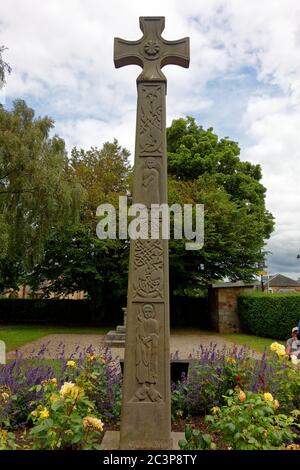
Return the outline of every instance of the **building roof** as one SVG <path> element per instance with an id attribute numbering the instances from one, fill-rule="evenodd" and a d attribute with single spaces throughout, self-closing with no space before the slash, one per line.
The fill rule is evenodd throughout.
<path id="1" fill-rule="evenodd" d="M 265 284 L 267 284 L 271 287 L 296 287 L 296 286 L 300 287 L 300 283 L 297 281 L 281 274 L 277 274 L 269 278 L 269 282 L 265 281 Z"/>
<path id="2" fill-rule="evenodd" d="M 291 288 L 279 288 L 277 291 L 277 293 L 295 293 L 296 291 L 295 289 Z"/>
<path id="3" fill-rule="evenodd" d="M 253 287 L 260 284 L 259 281 L 253 280 L 255 281 L 249 282 L 240 281 L 230 282 L 218 282 L 213 284 L 212 287 L 215 288 L 223 288 L 242 287 Z"/>

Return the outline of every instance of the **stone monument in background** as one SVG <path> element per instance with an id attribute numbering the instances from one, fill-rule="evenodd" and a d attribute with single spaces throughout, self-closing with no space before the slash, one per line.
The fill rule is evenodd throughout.
<path id="1" fill-rule="evenodd" d="M 169 286 L 168 241 L 161 238 L 155 240 L 147 239 L 131 240 L 130 251 L 127 314 L 125 355 L 120 440 L 120 449 L 172 449 L 171 431 L 169 321 Z M 164 28 L 164 17 L 140 17 L 140 24 L 143 36 L 139 41 L 128 41 L 115 37 L 114 50 L 114 63 L 117 68 L 132 64 L 141 66 L 143 70 L 137 79 L 137 112 L 133 192 L 133 203 L 142 203 L 148 208 L 153 204 L 167 203 L 166 111 L 166 78 L 161 70 L 164 65 L 173 64 L 185 67 L 189 67 L 189 38 L 169 42 L 160 36 Z"/>

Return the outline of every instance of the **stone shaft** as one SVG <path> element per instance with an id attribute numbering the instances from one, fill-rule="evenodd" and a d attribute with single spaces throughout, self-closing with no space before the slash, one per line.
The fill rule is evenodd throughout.
<path id="1" fill-rule="evenodd" d="M 126 338 L 120 447 L 124 449 L 171 449 L 170 365 L 169 338 L 169 294 L 168 241 L 160 239 L 154 240 L 140 240 L 131 240 L 129 270 Z M 138 83 L 138 96 L 135 165 L 133 189 L 133 202 L 145 204 L 148 208 L 151 203 L 160 203 L 167 202 L 167 173 L 165 119 L 165 83 L 159 82 Z"/>
<path id="2" fill-rule="evenodd" d="M 131 239 L 130 249 L 126 337 L 120 439 L 120 449 L 171 449 L 170 363 L 169 342 L 169 286 L 168 241 L 161 239 Z M 161 35 L 164 28 L 164 17 L 140 17 L 140 26 L 143 33 L 142 38 L 136 41 L 129 41 L 115 37 L 114 46 L 114 61 L 116 68 L 132 64 L 140 65 L 143 69 L 137 80 L 137 90 L 138 94 L 133 191 L 133 202 L 143 204 L 150 213 L 151 204 L 167 203 L 166 113 L 166 78 L 160 69 L 166 65 L 171 64 L 189 67 L 189 39 L 185 38 L 174 41 L 166 41 Z"/>

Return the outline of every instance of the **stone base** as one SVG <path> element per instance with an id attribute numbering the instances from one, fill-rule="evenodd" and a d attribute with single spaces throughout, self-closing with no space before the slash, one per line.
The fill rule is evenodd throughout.
<path id="1" fill-rule="evenodd" d="M 105 341 L 104 346 L 110 348 L 125 348 L 125 341 L 119 341 L 113 340 L 115 341 Z"/>
<path id="2" fill-rule="evenodd" d="M 123 326 L 117 326 L 117 327 L 116 331 L 113 330 L 108 332 L 105 337 L 105 346 L 112 348 L 124 348 L 125 346 L 125 331 L 122 330 Z"/>
<path id="3" fill-rule="evenodd" d="M 104 436 L 101 445 L 103 450 L 119 450 L 120 435 L 120 431 L 107 431 Z M 184 432 L 173 432 L 172 431 L 171 436 L 173 442 L 173 446 L 172 449 L 163 449 L 166 450 L 180 450 L 178 443 L 180 439 L 181 440 L 185 438 L 185 436 Z M 142 449 L 145 450 L 152 450 L 150 449 Z"/>
<path id="4" fill-rule="evenodd" d="M 116 332 L 118 333 L 125 334 L 126 332 L 126 327 L 124 325 L 120 325 L 116 327 Z"/>

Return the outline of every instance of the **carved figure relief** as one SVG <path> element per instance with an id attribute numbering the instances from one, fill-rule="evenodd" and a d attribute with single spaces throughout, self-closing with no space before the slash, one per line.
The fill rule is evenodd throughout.
<path id="1" fill-rule="evenodd" d="M 159 164 L 155 158 L 148 157 L 145 162 L 145 167 L 142 173 L 142 182 L 143 198 L 142 200 L 146 207 L 150 208 L 152 204 L 160 204 L 159 175 Z"/>
<path id="2" fill-rule="evenodd" d="M 163 249 L 161 240 L 136 240 L 134 247 L 134 259 L 133 282 L 133 297 L 135 298 L 139 297 L 144 298 L 163 298 Z"/>
<path id="3" fill-rule="evenodd" d="M 155 154 L 162 155 L 162 102 L 161 87 L 156 85 L 148 85 L 142 87 L 141 106 L 139 129 L 140 135 L 140 155 Z"/>
<path id="4" fill-rule="evenodd" d="M 155 318 L 156 314 L 154 305 L 150 303 L 146 303 L 140 308 L 137 319 L 138 321 L 136 336 L 136 377 L 139 387 L 135 394 L 135 399 L 139 401 L 148 401 L 157 402 L 162 401 L 162 395 L 156 390 L 155 385 L 158 379 L 158 352 L 159 330 L 159 321 Z"/>

